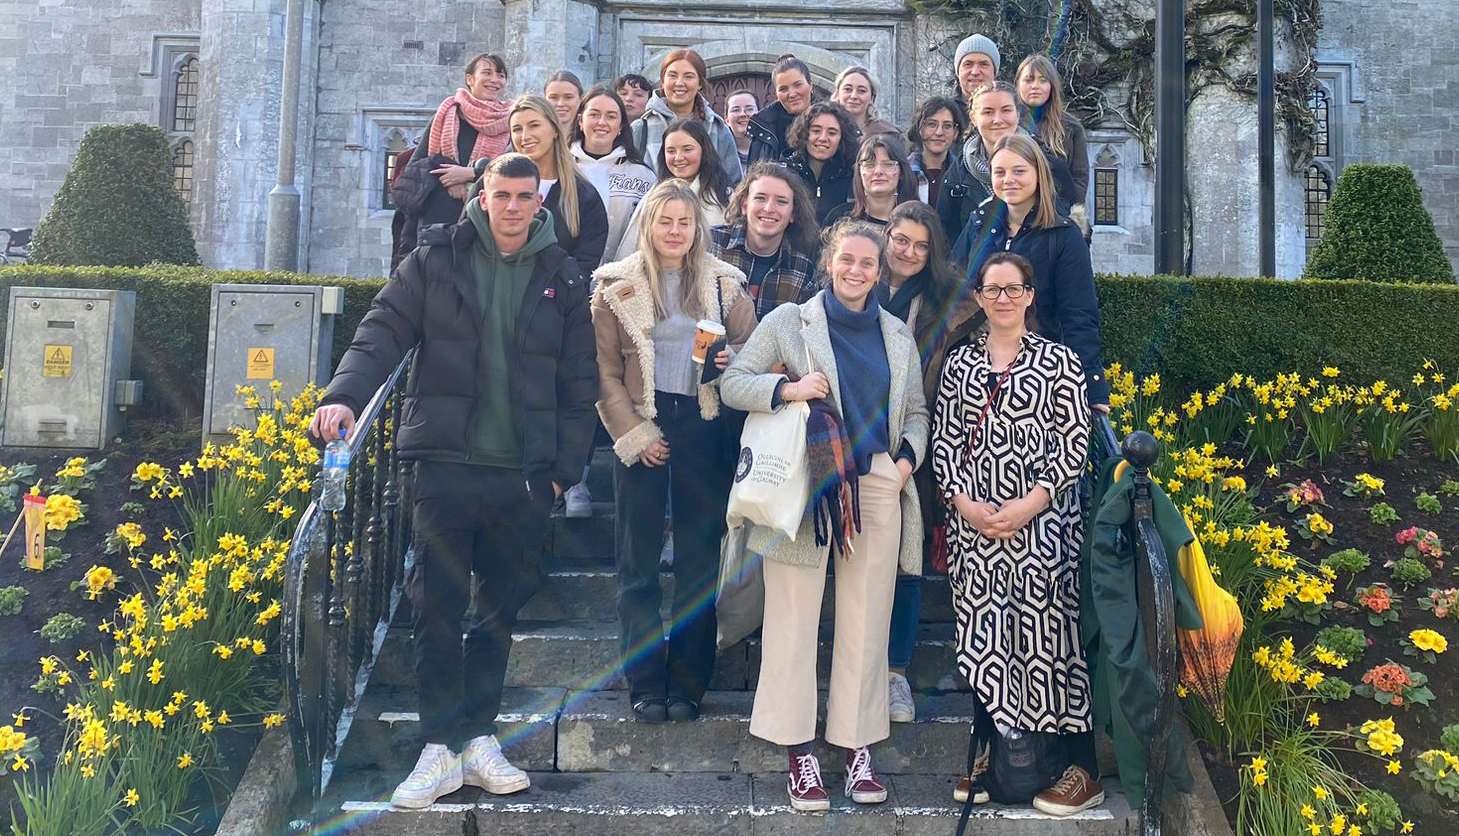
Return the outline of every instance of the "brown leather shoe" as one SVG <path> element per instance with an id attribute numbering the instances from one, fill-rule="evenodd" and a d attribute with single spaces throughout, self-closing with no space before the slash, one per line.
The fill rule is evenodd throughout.
<path id="1" fill-rule="evenodd" d="M 987 747 L 981 749 L 975 760 L 971 775 L 961 778 L 957 783 L 954 789 L 953 796 L 956 803 L 966 803 L 971 792 L 973 798 L 973 802 L 976 806 L 990 802 L 990 796 L 982 780 L 988 770 L 990 753 Z"/>
<path id="2" fill-rule="evenodd" d="M 1067 817 L 1104 803 L 1105 795 L 1101 783 L 1080 767 L 1071 765 L 1055 785 L 1037 795 L 1033 802 L 1033 806 L 1040 811 L 1052 816 Z"/>

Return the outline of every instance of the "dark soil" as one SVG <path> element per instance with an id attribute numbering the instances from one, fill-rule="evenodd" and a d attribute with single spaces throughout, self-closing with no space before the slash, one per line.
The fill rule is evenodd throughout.
<path id="1" fill-rule="evenodd" d="M 139 462 L 152 461 L 170 467 L 195 457 L 200 449 L 201 427 L 196 421 L 135 420 L 122 437 L 104 452 L 31 448 L 0 448 L 0 465 L 36 464 L 35 477 L 50 486 L 68 458 L 83 456 L 94 462 L 105 456 L 108 464 L 96 474 L 96 487 L 82 491 L 78 498 L 87 506 L 84 525 L 73 524 L 57 544 L 71 556 L 64 565 L 39 573 L 23 568 L 23 531 L 0 556 L 0 587 L 19 585 L 29 590 L 20 615 L 0 617 L 5 639 L 0 649 L 0 725 L 12 723 L 10 715 L 25 707 L 30 719 L 22 729 L 40 743 L 40 768 L 52 764 L 62 742 L 63 727 L 56 721 L 65 705 L 62 695 L 38 693 L 30 687 L 40 676 L 39 658 L 49 655 L 72 661 L 81 649 L 110 652 L 109 638 L 95 628 L 113 614 L 118 595 L 110 592 L 97 601 L 88 601 L 84 591 L 70 589 L 94 565 L 110 567 L 118 576 L 117 594 L 130 595 L 137 583 L 156 581 L 144 564 L 141 571 L 130 568 L 125 552 L 105 554 L 105 537 L 123 522 L 138 521 L 148 535 L 147 547 L 159 548 L 163 527 L 180 528 L 180 510 L 167 500 L 149 500 L 145 491 L 131 491 L 131 475 Z M 235 787 L 257 743 L 257 728 L 229 730 L 218 738 L 223 755 L 223 788 Z M 227 803 L 227 791 L 200 785 L 194 794 L 198 809 L 194 826 L 181 825 L 185 834 L 212 833 Z M 53 644 L 38 634 L 40 627 L 58 611 L 80 616 L 86 626 L 71 640 Z M 8 810 L 17 810 L 14 780 L 0 776 L 0 826 L 8 830 Z M 142 513 L 125 514 L 120 507 L 129 501 L 142 504 Z M 10 528 L 14 515 L 1 520 L 0 537 Z"/>
<path id="2" fill-rule="evenodd" d="M 1459 587 L 1458 561 L 1447 552 L 1442 560 L 1426 560 L 1433 577 L 1408 589 L 1391 577 L 1391 562 L 1403 557 L 1405 548 L 1395 542 L 1395 534 L 1413 525 L 1439 533 L 1446 552 L 1459 548 L 1459 496 L 1440 495 L 1439 488 L 1445 481 L 1459 479 L 1459 465 L 1438 463 L 1432 456 L 1416 454 L 1389 462 L 1371 462 L 1352 452 L 1343 452 L 1319 467 L 1315 461 L 1282 465 L 1280 477 L 1258 485 L 1257 508 L 1265 508 L 1265 518 L 1285 524 L 1292 535 L 1292 551 L 1315 562 L 1337 551 L 1353 547 L 1370 555 L 1370 567 L 1354 577 L 1340 572 L 1331 597 L 1336 606 L 1323 615 L 1321 626 L 1292 621 L 1285 624 L 1299 648 L 1309 645 L 1320 628 L 1334 625 L 1362 629 L 1369 639 L 1364 656 L 1339 672 L 1323 668 L 1329 677 L 1339 676 L 1355 686 L 1371 667 L 1393 660 L 1426 675 L 1434 698 L 1428 707 L 1414 704 L 1395 708 L 1355 694 L 1344 701 L 1314 704 L 1323 728 L 1354 728 L 1368 720 L 1392 717 L 1404 741 L 1401 775 L 1386 772 L 1387 759 L 1350 751 L 1336 753 L 1345 772 L 1365 785 L 1391 793 L 1418 833 L 1445 834 L 1459 832 L 1459 806 L 1426 791 L 1411 775 L 1416 754 L 1435 747 L 1444 726 L 1459 723 L 1459 676 L 1454 675 L 1459 657 L 1459 621 L 1439 620 L 1416 604 L 1430 589 Z M 1315 508 L 1335 526 L 1332 544 L 1304 540 L 1296 534 L 1298 522 L 1310 509 L 1287 512 L 1281 485 L 1310 479 L 1322 489 L 1327 506 Z M 1379 582 L 1388 583 L 1400 606 L 1400 619 L 1374 628 L 1365 611 L 1352 604 L 1356 589 Z M 1404 654 L 1399 640 L 1417 628 L 1430 628 L 1447 637 L 1451 648 L 1434 663 Z M 1386 481 L 1385 496 L 1373 498 L 1344 497 L 1342 483 L 1365 471 Z M 1236 796 L 1239 778 L 1232 766 L 1218 763 L 1207 753 L 1211 777 L 1223 801 Z M 1401 519 L 1389 525 L 1373 524 L 1367 509 L 1381 500 L 1392 506 Z M 1445 508 L 1441 514 L 1420 512 L 1413 499 L 1423 491 L 1437 496 Z M 1235 804 L 1227 804 L 1228 815 L 1234 820 Z"/>

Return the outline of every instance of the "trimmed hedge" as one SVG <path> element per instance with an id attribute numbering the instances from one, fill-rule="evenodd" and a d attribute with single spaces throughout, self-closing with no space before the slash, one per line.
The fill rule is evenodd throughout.
<path id="1" fill-rule="evenodd" d="M 144 380 L 144 411 L 152 415 L 195 416 L 201 413 L 205 382 L 211 285 L 215 283 L 342 286 L 345 294 L 344 313 L 336 317 L 332 363 L 336 363 L 348 346 L 357 324 L 385 280 L 255 271 L 216 271 L 193 267 L 154 265 L 142 268 L 41 266 L 27 265 L 0 267 L 0 311 L 8 312 L 10 287 L 37 286 L 133 290 L 137 292 L 132 374 Z M 0 346 L 9 317 L 0 315 Z"/>
<path id="2" fill-rule="evenodd" d="M 196 266 L 198 258 L 185 204 L 174 186 L 172 157 L 167 139 L 156 125 L 139 124 L 93 126 L 82 138 L 74 160 L 47 215 L 37 225 L 29 251 L 29 261 L 36 264 L 139 266 L 155 262 Z"/>
<path id="3" fill-rule="evenodd" d="M 1237 371 L 1265 379 L 1293 369 L 1312 374 L 1325 365 L 1338 366 L 1349 380 L 1406 380 L 1429 358 L 1450 369 L 1459 368 L 1459 342 L 1452 325 L 1459 321 L 1459 286 L 1382 284 L 1354 281 L 1253 279 L 1153 276 L 1099 276 L 1098 281 L 1106 362 L 1119 361 L 1140 373 L 1160 373 L 1166 391 L 1184 392 L 1210 387 Z M 131 268 L 0 266 L 0 304 L 7 311 L 10 286 L 49 286 L 130 289 L 138 292 L 133 372 L 144 379 L 149 412 L 171 415 L 196 415 L 200 412 L 205 375 L 210 289 L 212 283 L 319 284 L 345 287 L 345 308 L 335 325 L 333 360 L 337 363 L 366 309 L 386 280 L 161 266 Z"/>
<path id="4" fill-rule="evenodd" d="M 1457 278 L 1435 229 L 1433 218 L 1424 206 L 1422 193 L 1411 169 L 1404 165 L 1378 164 L 1353 164 L 1344 169 L 1336 185 L 1324 224 L 1325 229 L 1306 267 L 1304 278 L 1367 280 L 1371 281 L 1454 284 Z"/>

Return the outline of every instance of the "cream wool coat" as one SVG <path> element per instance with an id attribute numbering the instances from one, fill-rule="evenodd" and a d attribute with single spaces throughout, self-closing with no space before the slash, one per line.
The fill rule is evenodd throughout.
<path id="1" fill-rule="evenodd" d="M 663 435 L 656 423 L 654 349 L 652 333 L 656 320 L 653 297 L 642 255 L 637 253 L 600 267 L 592 274 L 597 286 L 591 298 L 591 311 L 596 340 L 601 393 L 595 408 L 614 443 L 614 452 L 625 465 L 637 465 L 640 454 Z M 754 304 L 744 287 L 746 280 L 742 271 L 707 254 L 698 289 L 703 318 L 725 325 L 727 341 L 732 351 L 742 347 L 756 328 Z M 713 420 L 719 416 L 720 402 L 717 381 L 698 385 L 697 396 L 702 419 Z"/>
<path id="2" fill-rule="evenodd" d="M 829 384 L 828 400 L 840 411 L 839 375 L 828 328 L 822 290 L 802 305 L 784 304 L 769 313 L 720 379 L 721 393 L 726 406 L 749 411 L 771 412 L 775 389 L 788 376 L 769 371 L 782 361 L 790 372 L 802 377 L 815 370 L 826 374 Z M 920 466 L 927 448 L 930 422 L 923 391 L 921 366 L 915 343 L 906 324 L 883 310 L 879 319 L 890 371 L 889 428 L 890 453 L 894 456 L 905 440 L 910 446 Z M 807 513 L 794 540 L 757 525 L 750 530 L 747 549 L 766 558 L 791 565 L 821 566 L 827 558 L 829 545 L 816 546 L 813 517 Z M 900 501 L 902 520 L 899 565 L 908 574 L 921 574 L 923 530 L 916 480 L 910 478 L 902 485 Z M 807 367 L 807 347 L 813 367 Z"/>

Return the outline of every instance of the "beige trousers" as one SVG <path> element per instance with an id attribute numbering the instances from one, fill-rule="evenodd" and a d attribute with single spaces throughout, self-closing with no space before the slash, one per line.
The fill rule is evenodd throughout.
<path id="1" fill-rule="evenodd" d="M 888 697 L 888 642 L 901 535 L 901 476 L 889 455 L 878 454 L 872 458 L 871 472 L 859 480 L 861 531 L 853 538 L 854 555 L 848 560 L 837 558 L 835 569 L 835 621 L 825 740 L 832 745 L 853 749 L 886 739 L 890 733 Z M 819 617 L 827 576 L 825 564 L 815 567 L 790 565 L 767 559 L 764 563 L 765 595 L 761 666 L 750 725 L 751 734 L 782 746 L 798 745 L 815 739 L 818 698 L 816 677 Z"/>

